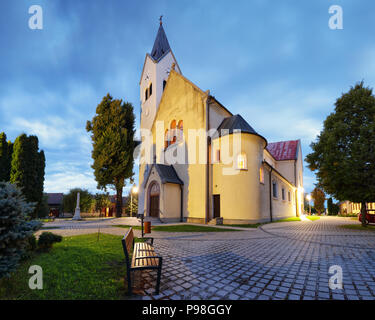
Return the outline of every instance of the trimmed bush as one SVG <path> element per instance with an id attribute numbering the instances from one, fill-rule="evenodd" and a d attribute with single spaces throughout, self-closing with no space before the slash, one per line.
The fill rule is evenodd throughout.
<path id="1" fill-rule="evenodd" d="M 37 221 L 29 221 L 28 215 L 34 210 L 34 206 L 26 201 L 20 190 L 15 185 L 8 183 L 0 182 L 0 279 L 8 275 L 16 269 L 28 246 L 28 238 L 43 225 Z"/>
<path id="2" fill-rule="evenodd" d="M 39 237 L 38 243 L 38 247 L 43 250 L 47 250 L 51 248 L 52 248 L 53 244 L 62 241 L 62 236 L 54 234 L 50 232 L 43 232 Z"/>

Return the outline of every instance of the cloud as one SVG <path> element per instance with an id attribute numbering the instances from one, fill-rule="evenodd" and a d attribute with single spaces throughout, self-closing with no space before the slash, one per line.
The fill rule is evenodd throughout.
<path id="1" fill-rule="evenodd" d="M 66 166 L 62 172 L 51 174 L 47 176 L 44 185 L 44 190 L 49 193 L 54 192 L 62 192 L 67 193 L 70 189 L 75 188 L 80 188 L 87 189 L 93 193 L 96 189 L 96 181 L 95 181 L 92 173 L 86 172 L 82 172 L 78 169 L 70 168 L 70 169 Z"/>

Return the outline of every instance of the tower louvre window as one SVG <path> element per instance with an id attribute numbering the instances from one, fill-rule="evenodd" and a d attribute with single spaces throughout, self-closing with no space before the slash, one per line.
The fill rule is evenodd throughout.
<path id="1" fill-rule="evenodd" d="M 164 90 L 167 82 L 165 81 L 167 80 L 163 80 L 163 92 Z"/>
<path id="2" fill-rule="evenodd" d="M 153 95 L 152 94 L 152 82 L 149 87 L 149 96 Z"/>

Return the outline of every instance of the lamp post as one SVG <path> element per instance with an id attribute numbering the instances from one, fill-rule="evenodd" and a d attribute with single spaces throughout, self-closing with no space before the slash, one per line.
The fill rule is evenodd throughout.
<path id="1" fill-rule="evenodd" d="M 138 187 L 134 184 L 131 190 L 131 205 L 130 212 L 130 216 L 132 216 L 133 199 L 133 192 L 134 194 L 138 193 Z"/>
<path id="2" fill-rule="evenodd" d="M 311 195 L 309 193 L 306 197 L 309 203 L 309 215 L 311 215 L 311 204 L 310 203 L 311 199 Z"/>

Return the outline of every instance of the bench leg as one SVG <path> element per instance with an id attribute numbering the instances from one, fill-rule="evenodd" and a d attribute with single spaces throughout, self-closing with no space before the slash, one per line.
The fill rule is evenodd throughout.
<path id="1" fill-rule="evenodd" d="M 160 286 L 161 271 L 162 267 L 162 258 L 160 258 L 158 271 L 157 272 L 157 279 L 156 288 L 155 295 L 158 295 L 159 294 Z"/>
<path id="2" fill-rule="evenodd" d="M 132 295 L 132 290 L 131 275 L 131 271 L 129 270 L 127 270 L 127 278 L 128 294 L 129 296 Z"/>

